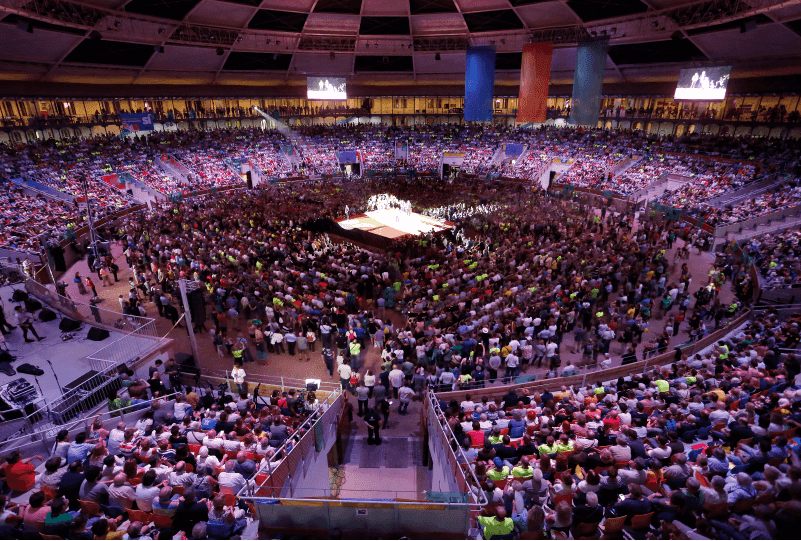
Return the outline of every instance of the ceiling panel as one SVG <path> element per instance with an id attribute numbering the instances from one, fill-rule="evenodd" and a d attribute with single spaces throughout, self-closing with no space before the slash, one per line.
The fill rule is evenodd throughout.
<path id="1" fill-rule="evenodd" d="M 409 7 L 408 0 L 363 0 L 362 11 L 362 15 L 377 16 L 408 16 L 409 12 Z"/>
<path id="2" fill-rule="evenodd" d="M 78 63 L 144 67 L 149 59 L 154 53 L 154 45 L 145 45 L 133 43 L 101 40 L 93 40 L 87 38 L 69 53 L 65 61 Z"/>
<path id="3" fill-rule="evenodd" d="M 648 9 L 647 5 L 639 0 L 605 0 L 601 1 L 595 0 L 568 0 L 567 3 L 577 14 L 583 21 L 591 21 L 604 19 L 644 12 Z"/>
<path id="4" fill-rule="evenodd" d="M 442 13 L 454 13 L 458 12 L 457 8 L 453 0 L 409 0 L 410 11 L 412 15 L 419 14 Z"/>
<path id="5" fill-rule="evenodd" d="M 353 55 L 344 53 L 335 53 L 334 60 L 331 59 L 330 54 L 306 53 L 295 53 L 292 66 L 292 73 L 317 75 L 330 73 L 335 74 L 350 74 L 353 63 Z"/>
<path id="6" fill-rule="evenodd" d="M 164 53 L 158 53 L 154 55 L 148 67 L 149 69 L 162 70 L 173 70 L 188 71 L 192 70 L 203 71 L 217 71 L 223 63 L 224 57 L 216 54 L 216 49 L 207 47 L 194 47 L 168 44 L 164 46 Z"/>
<path id="7" fill-rule="evenodd" d="M 362 35 L 410 35 L 409 17 L 362 17 L 359 32 Z"/>
<path id="8" fill-rule="evenodd" d="M 482 32 L 519 29 L 525 28 L 523 24 L 513 10 L 509 9 L 505 10 L 499 10 L 487 12 L 463 14 L 463 16 L 467 25 L 471 32 Z"/>
<path id="9" fill-rule="evenodd" d="M 672 63 L 702 61 L 708 60 L 702 51 L 688 39 L 681 40 L 667 40 L 635 44 L 612 45 L 609 50 L 609 56 L 616 65 L 663 63 Z"/>
<path id="10" fill-rule="evenodd" d="M 468 12 L 487 11 L 501 9 L 508 9 L 509 5 L 508 0 L 455 0 L 459 7 L 462 13 Z"/>
<path id="11" fill-rule="evenodd" d="M 436 60 L 434 53 L 418 53 L 414 55 L 415 69 L 415 73 L 451 73 L 464 74 L 466 61 L 464 52 L 456 53 L 440 53 L 440 60 Z"/>
<path id="12" fill-rule="evenodd" d="M 468 29 L 461 14 L 443 14 L 434 15 L 420 15 L 411 17 L 411 24 L 412 32 L 416 35 L 451 33 L 459 33 L 464 32 Z"/>
<path id="13" fill-rule="evenodd" d="M 261 0 L 221 0 L 226 4 L 230 5 L 231 4 L 237 4 L 251 7 L 251 8 L 260 6 Z M 205 0 L 207 1 L 203 3 L 206 3 L 210 0 Z"/>
<path id="14" fill-rule="evenodd" d="M 581 22 L 565 3 L 549 1 L 540 4 L 536 4 L 520 7 L 516 10 L 521 19 L 531 28 L 539 28 L 552 26 L 571 25 Z"/>
<path id="15" fill-rule="evenodd" d="M 712 60 L 736 61 L 737 59 L 782 58 L 801 58 L 801 38 L 779 23 L 767 25 L 760 25 L 754 30 L 742 33 L 738 30 L 731 30 L 712 34 L 693 36 L 692 41 L 697 42 L 700 48 L 710 54 Z"/>
<path id="16" fill-rule="evenodd" d="M 355 60 L 355 70 L 357 73 L 362 72 L 384 72 L 388 71 L 403 72 L 413 72 L 414 68 L 412 56 L 357 56 Z"/>
<path id="17" fill-rule="evenodd" d="M 182 20 L 201 0 L 171 0 L 167 1 L 161 0 L 132 0 L 125 5 L 125 11 L 154 17 L 158 17 L 176 20 Z"/>
<path id="18" fill-rule="evenodd" d="M 60 58 L 81 38 L 76 35 L 39 29 L 35 28 L 33 33 L 18 29 L 14 24 L 10 24 L 4 21 L 0 26 L 0 49 L 3 59 L 8 60 L 55 62 Z"/>
<path id="19" fill-rule="evenodd" d="M 553 71 L 574 71 L 576 66 L 577 58 L 577 47 L 572 47 L 560 48 L 562 47 L 553 49 L 553 54 L 551 66 Z M 606 65 L 606 69 L 615 69 L 615 64 L 607 55 Z"/>
<path id="20" fill-rule="evenodd" d="M 195 23 L 213 25 L 219 25 L 240 28 L 244 27 L 254 12 L 253 6 L 234 4 L 213 0 L 207 0 L 200 5 L 189 15 L 188 20 Z"/>
<path id="21" fill-rule="evenodd" d="M 304 32 L 309 33 L 325 33 L 354 35 L 358 33 L 361 18 L 357 15 L 333 14 L 312 12 L 309 16 L 304 27 Z"/>
<path id="22" fill-rule="evenodd" d="M 253 17 L 248 24 L 248 28 L 252 29 L 288 32 L 298 32 L 302 31 L 307 18 L 307 14 L 291 12 L 261 9 Z"/>
<path id="23" fill-rule="evenodd" d="M 336 13 L 359 14 L 361 11 L 362 0 L 318 0 L 314 7 L 314 13 Z"/>
<path id="24" fill-rule="evenodd" d="M 224 65 L 223 69 L 229 71 L 286 71 L 289 67 L 292 58 L 292 54 L 256 53 L 236 51 L 232 51 L 229 55 Z"/>
<path id="25" fill-rule="evenodd" d="M 259 5 L 264 9 L 268 9 L 290 11 L 307 12 L 311 10 L 315 0 L 265 0 Z"/>

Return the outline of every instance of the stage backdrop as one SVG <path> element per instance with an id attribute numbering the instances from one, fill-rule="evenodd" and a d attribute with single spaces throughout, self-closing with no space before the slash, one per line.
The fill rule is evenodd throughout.
<path id="1" fill-rule="evenodd" d="M 547 101 L 553 50 L 553 43 L 533 43 L 524 45 L 522 56 L 519 103 L 516 121 L 520 123 L 544 123 L 546 119 Z"/>
<path id="2" fill-rule="evenodd" d="M 571 104 L 571 114 L 570 123 L 577 125 L 587 125 L 595 127 L 599 118 L 601 94 L 609 41 L 608 37 L 578 44 L 577 59 Z"/>
<path id="3" fill-rule="evenodd" d="M 491 121 L 493 110 L 493 97 L 496 54 L 494 48 L 487 46 L 479 46 L 475 47 L 468 47 L 466 53 L 465 98 L 464 117 L 466 121 Z"/>

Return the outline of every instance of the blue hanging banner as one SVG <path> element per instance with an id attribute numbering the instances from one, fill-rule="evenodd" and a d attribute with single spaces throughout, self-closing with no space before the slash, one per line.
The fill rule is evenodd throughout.
<path id="1" fill-rule="evenodd" d="M 571 113 L 570 122 L 575 125 L 596 127 L 599 119 L 601 95 L 609 42 L 609 36 L 580 43 L 577 50 L 577 58 L 571 103 Z"/>
<path id="2" fill-rule="evenodd" d="M 123 114 L 121 112 L 120 117 L 123 132 L 149 131 L 154 129 L 151 113 Z"/>
<path id="3" fill-rule="evenodd" d="M 488 122 L 492 120 L 493 109 L 492 105 L 494 86 L 496 52 L 493 47 L 485 46 L 468 47 L 466 53 L 465 96 L 464 121 L 479 121 Z"/>

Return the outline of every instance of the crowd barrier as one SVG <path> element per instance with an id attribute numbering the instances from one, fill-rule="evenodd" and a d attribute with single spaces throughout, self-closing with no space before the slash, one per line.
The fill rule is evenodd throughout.
<path id="1" fill-rule="evenodd" d="M 663 354 L 654 356 L 638 362 L 566 377 L 553 378 L 537 381 L 492 387 L 451 391 L 437 393 L 437 399 L 445 401 L 455 399 L 459 401 L 463 400 L 465 394 L 488 396 L 491 400 L 502 397 L 510 391 L 524 389 L 533 391 L 558 389 L 562 386 L 582 386 L 588 383 L 593 384 L 598 381 L 610 381 L 636 374 L 646 373 L 649 367 L 653 369 L 674 362 L 676 351 L 672 350 Z M 723 338 L 730 332 L 746 322 L 753 313 L 749 310 L 731 321 L 724 327 L 709 334 L 700 340 L 682 347 L 678 346 L 682 354 L 692 355 L 701 350 L 712 345 Z"/>

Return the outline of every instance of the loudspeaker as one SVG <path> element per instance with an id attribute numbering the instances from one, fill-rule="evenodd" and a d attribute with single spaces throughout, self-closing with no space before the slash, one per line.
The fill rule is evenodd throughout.
<path id="1" fill-rule="evenodd" d="M 251 171 L 247 171 L 246 173 L 246 177 L 247 187 L 248 189 L 252 190 L 253 188 L 252 176 Z"/>
<path id="2" fill-rule="evenodd" d="M 206 311 L 204 298 L 202 289 L 195 289 L 187 294 L 191 318 L 194 326 L 198 326 L 206 322 Z"/>
<path id="3" fill-rule="evenodd" d="M 552 182 L 553 182 L 556 176 L 556 171 L 550 171 L 549 176 L 549 181 Z"/>
<path id="4" fill-rule="evenodd" d="M 41 321 L 46 322 L 55 320 L 57 316 L 56 315 L 53 311 L 46 308 L 40 312 L 39 317 Z"/>
<path id="5" fill-rule="evenodd" d="M 7 351 L 3 351 L 1 352 L 0 353 L 0 363 L 10 363 L 14 361 L 16 359 Z"/>
<path id="6" fill-rule="evenodd" d="M 126 191 L 129 195 L 133 196 L 133 190 L 131 189 L 127 189 Z"/>
<path id="7" fill-rule="evenodd" d="M 59 329 L 63 332 L 71 332 L 76 330 L 80 327 L 81 323 L 75 320 L 65 317 L 61 321 L 59 325 Z"/>
<path id="8" fill-rule="evenodd" d="M 94 327 L 90 327 L 87 336 L 88 339 L 94 341 L 102 341 L 109 337 L 110 333 L 107 330 Z"/>

